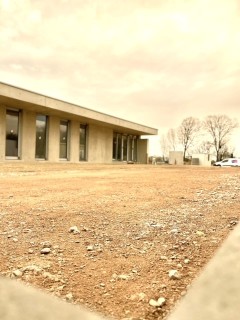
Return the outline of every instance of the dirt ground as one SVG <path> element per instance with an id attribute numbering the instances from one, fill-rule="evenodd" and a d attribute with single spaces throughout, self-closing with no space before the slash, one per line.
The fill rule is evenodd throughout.
<path id="1" fill-rule="evenodd" d="M 206 168 L 185 166 L 119 165 L 101 165 L 53 164 L 41 163 L 35 164 L 1 163 L 0 171 L 0 274 L 28 283 L 75 304 L 82 304 L 107 316 L 117 319 L 165 319 L 177 301 L 186 294 L 190 284 L 239 220 L 240 210 L 240 168 Z M 150 299 L 158 300 L 162 296 L 167 302 L 161 307 L 155 307 L 149 304 Z M 169 270 L 177 270 L 177 279 L 170 279 Z"/>

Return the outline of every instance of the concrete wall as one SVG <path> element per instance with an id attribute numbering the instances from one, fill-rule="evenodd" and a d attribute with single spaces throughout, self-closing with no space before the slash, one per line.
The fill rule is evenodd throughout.
<path id="1" fill-rule="evenodd" d="M 4 106 L 0 106 L 0 161 L 6 160 L 5 159 L 5 148 L 6 130 L 5 124 L 6 122 L 6 110 Z"/>
<path id="2" fill-rule="evenodd" d="M 59 146 L 60 130 L 59 132 L 60 119 L 57 117 L 49 116 L 48 119 L 48 148 L 47 159 L 52 162 L 56 162 L 59 161 Z"/>
<path id="3" fill-rule="evenodd" d="M 15 280 L 11 280 L 4 278 L 0 278 L 0 319 L 3 320 L 103 320 L 104 318 L 98 314 L 92 312 L 81 306 L 72 305 L 57 298 L 25 285 Z"/>
<path id="4" fill-rule="evenodd" d="M 145 164 L 148 163 L 148 139 L 140 139 L 138 140 L 137 151 L 137 162 Z"/>
<path id="5" fill-rule="evenodd" d="M 20 120 L 19 118 L 20 123 L 19 138 L 20 142 L 19 147 L 19 152 L 20 158 L 24 161 L 31 161 L 35 160 L 35 147 L 36 125 L 36 114 L 33 112 L 27 112 L 24 109 L 20 115 Z"/>
<path id="6" fill-rule="evenodd" d="M 80 123 L 76 121 L 71 121 L 71 123 L 69 135 L 69 142 L 70 140 L 69 147 L 69 158 L 71 161 L 72 162 L 79 162 L 79 155 L 80 137 L 80 127 L 79 129 Z"/>
<path id="7" fill-rule="evenodd" d="M 216 160 L 216 157 L 212 155 L 208 154 L 193 154 L 192 157 L 192 159 L 199 159 L 199 165 L 206 166 L 211 166 L 211 162 L 212 160 Z"/>
<path id="8" fill-rule="evenodd" d="M 181 151 L 170 151 L 169 154 L 169 164 L 174 165 L 183 165 L 183 152 Z"/>
<path id="9" fill-rule="evenodd" d="M 110 128 L 93 125 L 90 124 L 88 130 L 88 148 L 87 152 L 88 156 L 88 161 L 94 163 L 111 163 L 112 161 L 112 150 L 113 136 L 113 132 Z"/>

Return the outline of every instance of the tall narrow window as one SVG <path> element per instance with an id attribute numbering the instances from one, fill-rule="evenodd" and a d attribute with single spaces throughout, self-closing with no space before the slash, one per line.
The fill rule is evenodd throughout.
<path id="1" fill-rule="evenodd" d="M 134 147 L 133 142 L 133 138 L 130 134 L 130 136 L 128 136 L 128 159 L 126 160 L 130 161 L 133 161 L 133 153 Z"/>
<path id="2" fill-rule="evenodd" d="M 35 158 L 38 159 L 46 159 L 46 150 L 47 142 L 46 144 L 47 136 L 47 116 L 43 115 L 37 115 L 36 120 L 36 141 Z"/>
<path id="3" fill-rule="evenodd" d="M 123 142 L 122 140 L 123 151 L 122 149 L 123 153 L 122 160 L 125 161 L 127 161 L 127 146 L 128 148 L 127 142 L 128 140 L 126 135 L 123 135 L 122 138 Z"/>
<path id="4" fill-rule="evenodd" d="M 121 161 L 122 159 L 122 135 L 118 133 L 113 133 L 113 160 Z"/>
<path id="5" fill-rule="evenodd" d="M 113 139 L 112 154 L 112 158 L 113 160 L 117 160 L 117 133 L 113 133 Z"/>
<path id="6" fill-rule="evenodd" d="M 18 151 L 19 153 L 18 145 L 18 141 L 19 137 L 18 133 L 19 129 L 19 111 L 17 111 L 7 110 L 6 115 L 6 148 L 5 153 L 6 157 L 9 157 L 18 158 Z"/>
<path id="7" fill-rule="evenodd" d="M 121 161 L 122 159 L 122 138 L 121 134 L 117 134 L 117 160 Z"/>
<path id="8" fill-rule="evenodd" d="M 85 161 L 87 160 L 86 149 L 87 133 L 87 126 L 83 124 L 80 124 L 80 146 L 79 153 L 80 151 L 79 160 L 81 161 Z"/>
<path id="9" fill-rule="evenodd" d="M 60 120 L 60 149 L 59 158 L 62 159 L 67 159 L 68 157 L 68 121 L 66 121 L 62 120 L 61 122 Z"/>

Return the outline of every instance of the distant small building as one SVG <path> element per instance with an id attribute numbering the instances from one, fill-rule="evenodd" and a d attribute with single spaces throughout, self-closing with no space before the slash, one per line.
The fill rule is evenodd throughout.
<path id="1" fill-rule="evenodd" d="M 212 161 L 216 161 L 216 156 L 209 154 L 203 153 L 199 153 L 201 154 L 192 154 L 192 159 L 191 164 L 193 165 L 210 166 L 211 166 L 212 162 Z"/>
<path id="2" fill-rule="evenodd" d="M 169 154 L 169 164 L 174 165 L 183 165 L 183 152 L 181 151 L 170 151 Z"/>

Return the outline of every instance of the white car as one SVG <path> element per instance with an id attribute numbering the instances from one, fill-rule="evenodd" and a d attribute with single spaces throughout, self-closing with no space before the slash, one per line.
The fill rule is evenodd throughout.
<path id="1" fill-rule="evenodd" d="M 214 166 L 219 166 L 223 167 L 227 166 L 232 167 L 236 167 L 240 166 L 240 158 L 227 158 L 225 159 L 221 160 L 223 161 L 218 161 L 214 163 Z"/>

